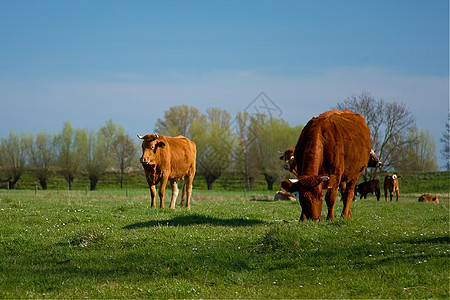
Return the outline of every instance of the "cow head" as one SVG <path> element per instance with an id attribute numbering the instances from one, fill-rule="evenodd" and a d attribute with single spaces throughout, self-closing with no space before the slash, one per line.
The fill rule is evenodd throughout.
<path id="1" fill-rule="evenodd" d="M 281 152 L 279 153 L 284 155 L 280 156 L 280 160 L 284 161 L 283 168 L 288 171 L 292 171 L 295 167 L 294 150 L 294 148 L 288 148 L 283 152 L 285 153 Z"/>
<path id="2" fill-rule="evenodd" d="M 321 221 L 322 220 L 320 216 L 322 208 L 322 198 L 323 194 L 322 189 L 322 183 L 327 181 L 327 189 L 332 182 L 333 182 L 333 178 L 327 176 L 307 175 L 298 176 L 298 180 L 286 180 L 281 182 L 281 187 L 287 191 L 291 193 L 299 192 L 299 201 L 302 208 L 302 215 L 301 220 L 309 219 L 313 219 L 317 221 Z"/>
<path id="3" fill-rule="evenodd" d="M 380 167 L 382 166 L 382 162 L 381 162 L 376 154 L 373 149 L 371 149 L 370 154 L 368 165 L 368 167 Z"/>
<path id="4" fill-rule="evenodd" d="M 403 176 L 399 176 L 395 174 L 387 174 L 385 178 L 385 182 L 386 180 L 387 182 L 390 186 L 397 186 L 398 184 L 398 179 L 399 179 Z"/>
<path id="5" fill-rule="evenodd" d="M 142 155 L 140 159 L 141 164 L 145 166 L 146 165 L 156 165 L 158 161 L 160 154 L 161 148 L 162 150 L 165 146 L 164 140 L 163 142 L 157 134 L 148 134 L 144 136 L 137 135 L 139 136 L 137 137 L 143 140 L 142 145 Z"/>

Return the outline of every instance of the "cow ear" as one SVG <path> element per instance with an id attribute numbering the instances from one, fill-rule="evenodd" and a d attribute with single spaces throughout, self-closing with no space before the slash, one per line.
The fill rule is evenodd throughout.
<path id="1" fill-rule="evenodd" d="M 281 157 L 280 155 L 280 160 L 283 160 L 284 159 L 284 155 L 282 155 Z"/>
<path id="2" fill-rule="evenodd" d="M 326 176 L 308 175 L 304 175 L 299 177 L 298 178 L 299 182 L 298 183 L 303 186 L 308 188 L 312 188 L 317 186 L 324 181 L 328 181 L 330 178 Z"/>
<path id="3" fill-rule="evenodd" d="M 402 178 L 402 176 L 397 176 L 397 180 L 398 179 Z"/>
<path id="4" fill-rule="evenodd" d="M 156 142 L 156 147 L 161 147 L 162 150 L 165 146 L 165 143 L 161 141 L 157 143 Z"/>

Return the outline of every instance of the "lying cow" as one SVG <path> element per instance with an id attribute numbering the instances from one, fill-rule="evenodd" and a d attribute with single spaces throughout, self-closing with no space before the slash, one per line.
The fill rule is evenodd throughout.
<path id="1" fill-rule="evenodd" d="M 374 180 L 370 180 L 362 183 L 356 186 L 355 193 L 355 197 L 359 192 L 361 200 L 364 196 L 364 199 L 367 199 L 367 194 L 371 193 L 376 195 L 378 202 L 380 199 L 380 181 L 375 179 Z"/>
<path id="2" fill-rule="evenodd" d="M 418 202 L 426 202 L 439 203 L 439 200 L 437 196 L 433 196 L 429 194 L 423 194 L 423 195 L 419 197 Z"/>
<path id="3" fill-rule="evenodd" d="M 192 183 L 195 175 L 196 167 L 196 144 L 183 136 L 171 137 L 155 134 L 148 134 L 144 136 L 137 135 L 142 141 L 142 154 L 140 161 L 145 171 L 146 177 L 151 193 L 151 207 L 156 207 L 155 199 L 156 195 L 156 184 L 161 182 L 159 191 L 160 203 L 160 207 L 164 209 L 164 194 L 167 183 L 169 180 L 172 187 L 172 195 L 170 208 L 174 209 L 176 199 L 178 195 L 178 180 L 184 179 L 185 183 L 183 187 L 181 202 L 181 207 L 186 199 L 186 207 L 190 210 L 190 200 L 192 192 Z"/>
<path id="4" fill-rule="evenodd" d="M 395 174 L 389 174 L 385 176 L 384 183 L 384 187 L 385 201 L 387 201 L 387 193 L 389 190 L 390 200 L 391 202 L 392 200 L 394 191 L 396 194 L 396 201 L 398 201 L 399 197 L 399 190 L 398 179 L 400 179 L 402 177 Z"/>
<path id="5" fill-rule="evenodd" d="M 276 193 L 273 199 L 273 201 L 286 200 L 292 201 L 296 201 L 296 199 L 295 197 L 284 190 L 281 190 Z"/>
<path id="6" fill-rule="evenodd" d="M 291 172 L 295 175 L 298 176 L 294 155 L 294 148 L 288 148 L 283 152 L 279 153 L 283 155 L 281 157 L 280 155 L 280 160 L 284 161 L 283 166 L 284 169 Z M 370 155 L 367 168 L 368 167 L 381 167 L 382 163 L 372 148 L 370 151 Z"/>
<path id="7" fill-rule="evenodd" d="M 299 199 L 302 210 L 300 220 L 313 219 L 317 221 L 322 221 L 321 217 L 323 189 L 327 189 L 325 198 L 328 209 L 327 219 L 334 220 L 334 209 L 338 188 L 341 192 L 344 204 L 342 216 L 352 220 L 351 207 L 355 187 L 360 174 L 367 168 L 371 149 L 370 131 L 363 117 L 348 110 L 341 111 L 333 110 L 324 113 L 310 120 L 301 133 L 294 152 L 294 157 L 298 174 L 298 182 L 282 181 L 282 187 L 289 192 L 299 191 Z"/>

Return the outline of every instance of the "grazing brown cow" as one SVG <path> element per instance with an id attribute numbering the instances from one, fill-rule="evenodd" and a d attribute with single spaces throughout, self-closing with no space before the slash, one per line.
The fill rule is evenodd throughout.
<path id="1" fill-rule="evenodd" d="M 376 195 L 378 202 L 380 199 L 380 181 L 375 179 L 374 180 L 370 180 L 362 183 L 356 186 L 355 193 L 355 197 L 359 192 L 361 200 L 364 196 L 364 199 L 367 199 L 367 194 L 371 193 Z"/>
<path id="2" fill-rule="evenodd" d="M 423 195 L 419 197 L 418 201 L 421 202 L 426 202 L 439 203 L 439 200 L 437 196 L 433 196 L 429 194 L 423 194 Z"/>
<path id="3" fill-rule="evenodd" d="M 391 202 L 392 200 L 394 191 L 396 194 L 396 201 L 398 201 L 399 197 L 399 190 L 398 179 L 400 179 L 402 177 L 395 174 L 388 174 L 385 176 L 384 183 L 384 187 L 385 201 L 387 201 L 387 193 L 389 190 L 390 200 Z"/>
<path id="4" fill-rule="evenodd" d="M 328 209 L 327 219 L 334 220 L 334 208 L 338 187 L 341 192 L 344 204 L 342 214 L 344 218 L 352 219 L 350 206 L 353 198 L 355 186 L 360 175 L 367 167 L 369 159 L 371 147 L 370 131 L 363 117 L 348 110 L 341 111 L 333 110 L 324 113 L 310 120 L 301 133 L 294 152 L 294 157 L 299 175 L 298 182 L 283 181 L 281 187 L 290 192 L 299 191 L 299 199 L 302 209 L 300 220 L 313 219 L 317 221 L 322 221 L 321 217 L 323 188 L 327 190 L 325 198 Z"/>
<path id="5" fill-rule="evenodd" d="M 147 181 L 150 188 L 151 196 L 151 206 L 156 207 L 155 199 L 156 195 L 156 184 L 161 182 L 159 191 L 160 203 L 160 207 L 164 209 L 164 195 L 167 182 L 170 181 L 172 188 L 172 195 L 170 208 L 174 209 L 178 191 L 177 181 L 184 178 L 185 182 L 183 188 L 181 202 L 181 207 L 186 198 L 186 208 L 190 210 L 190 200 L 192 192 L 192 183 L 195 175 L 196 167 L 196 144 L 183 136 L 170 137 L 154 134 L 148 134 L 144 136 L 137 135 L 142 141 L 142 154 L 140 161 L 145 171 Z"/>

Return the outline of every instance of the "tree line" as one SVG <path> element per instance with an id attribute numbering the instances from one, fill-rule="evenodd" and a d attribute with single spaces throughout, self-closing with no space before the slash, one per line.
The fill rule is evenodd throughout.
<path id="1" fill-rule="evenodd" d="M 133 165 L 137 159 L 138 151 L 136 142 L 127 135 L 123 126 L 115 124 L 111 119 L 97 131 L 73 128 L 69 121 L 65 122 L 61 134 L 52 134 L 45 132 L 40 132 L 35 135 L 29 134 L 16 134 L 11 132 L 7 138 L 2 138 L 0 144 L 0 178 L 7 183 L 9 188 L 13 189 L 23 173 L 27 169 L 31 170 L 43 189 L 47 189 L 47 181 L 52 174 L 57 173 L 61 174 L 67 181 L 69 190 L 72 190 L 74 181 L 81 172 L 85 172 L 88 176 L 91 190 L 95 190 L 100 179 L 108 170 L 117 169 L 120 175 L 120 184 L 122 188 L 125 171 Z"/>
<path id="2" fill-rule="evenodd" d="M 226 110 L 216 107 L 208 108 L 204 114 L 194 107 L 185 105 L 177 105 L 164 112 L 163 118 L 157 120 L 154 129 L 156 133 L 171 136 L 183 135 L 194 141 L 197 146 L 197 176 L 202 176 L 206 182 L 208 189 L 212 189 L 214 182 L 227 171 L 236 174 L 244 189 L 251 189 L 258 177 L 263 176 L 267 184 L 267 188 L 271 190 L 274 184 L 290 176 L 282 167 L 280 152 L 287 148 L 295 146 L 304 125 L 292 126 L 281 118 L 276 118 L 268 114 L 250 114 L 246 112 L 238 112 L 233 118 Z M 62 132 L 58 134 L 50 134 L 42 131 L 36 135 L 10 133 L 9 137 L 0 139 L 0 179 L 7 182 L 12 189 L 26 168 L 30 169 L 39 181 L 42 189 L 46 189 L 46 180 L 56 172 L 64 176 L 71 190 L 75 179 L 81 171 L 88 175 L 91 190 L 95 190 L 98 182 L 105 173 L 113 169 L 119 172 L 121 188 L 126 170 L 130 168 L 139 168 L 140 141 L 127 135 L 123 126 L 110 120 L 97 131 L 73 128 L 69 121 L 65 122 Z M 405 105 L 373 98 L 370 94 L 364 93 L 357 97 L 351 97 L 337 104 L 336 109 L 349 109 L 364 116 L 371 131 L 372 147 L 383 163 L 382 169 L 371 169 L 364 173 L 365 179 L 375 178 L 379 172 L 392 171 L 434 171 L 438 169 L 434 139 L 427 130 L 421 130 L 416 126 L 414 117 Z"/>

